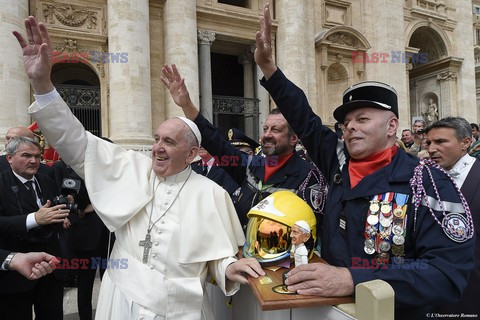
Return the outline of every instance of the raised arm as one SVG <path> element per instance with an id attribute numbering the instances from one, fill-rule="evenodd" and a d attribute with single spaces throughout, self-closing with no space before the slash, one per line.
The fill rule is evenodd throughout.
<path id="1" fill-rule="evenodd" d="M 50 77 L 52 66 L 52 48 L 49 34 L 45 26 L 41 21 L 39 24 L 33 16 L 30 16 L 24 20 L 27 36 L 27 40 L 17 31 L 13 31 L 14 36 L 16 37 L 22 49 L 24 64 L 26 72 L 35 94 L 40 95 L 50 92 L 54 89 Z"/>
<path id="2" fill-rule="evenodd" d="M 262 71 L 264 75 L 267 80 L 274 74 L 277 69 L 275 62 L 272 55 L 271 30 L 271 18 L 269 6 L 269 3 L 267 2 L 264 7 L 263 14 L 259 21 L 261 30 L 256 32 L 256 47 L 254 55 L 255 61 Z"/>
<path id="3" fill-rule="evenodd" d="M 52 66 L 52 48 L 49 34 L 45 26 L 42 22 L 38 23 L 34 17 L 30 16 L 25 21 L 25 28 L 27 36 L 27 40 L 17 31 L 13 31 L 13 34 L 17 39 L 23 53 L 24 66 L 31 85 L 35 94 L 36 102 L 29 107 L 28 111 L 37 122 L 42 132 L 45 136 L 47 140 L 58 152 L 64 161 L 73 167 L 74 165 L 77 173 L 83 171 L 83 167 L 84 154 L 87 143 L 86 132 L 82 125 L 71 111 L 55 89 L 50 78 Z"/>
<path id="4" fill-rule="evenodd" d="M 181 77 L 179 72 L 175 64 L 170 65 L 166 64 L 162 67 L 162 73 L 161 80 L 168 89 L 170 93 L 172 98 L 177 105 L 181 107 L 184 113 L 187 118 L 193 121 L 197 118 L 199 112 L 198 110 L 190 98 L 188 90 L 185 84 L 185 79 Z"/>
<path id="5" fill-rule="evenodd" d="M 172 66 L 166 65 L 162 68 L 163 77 L 160 78 L 168 89 L 175 103 L 181 107 L 186 117 L 196 123 L 202 135 L 202 146 L 213 156 L 219 160 L 219 164 L 240 186 L 245 178 L 245 173 L 247 161 L 247 155 L 237 149 L 224 139 L 218 129 L 200 114 L 197 107 L 193 103 L 189 97 L 189 93 L 184 81 L 174 63 Z"/>
<path id="6" fill-rule="evenodd" d="M 337 155 L 337 148 L 338 140 L 336 134 L 327 127 L 323 125 L 322 121 L 313 111 L 309 104 L 306 96 L 303 91 L 285 77 L 281 70 L 276 67 L 272 54 L 271 33 L 271 27 L 272 23 L 270 14 L 269 3 L 264 6 L 263 15 L 260 19 L 260 30 L 256 34 L 256 40 L 255 61 L 259 66 L 264 74 L 264 78 L 260 82 L 270 94 L 278 107 L 305 147 L 309 155 L 328 180 L 331 181 L 334 168 L 339 166 L 339 161 Z"/>

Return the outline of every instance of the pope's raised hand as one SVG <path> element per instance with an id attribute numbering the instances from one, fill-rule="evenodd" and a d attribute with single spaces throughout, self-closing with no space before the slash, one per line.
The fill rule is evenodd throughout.
<path id="1" fill-rule="evenodd" d="M 24 20 L 27 37 L 27 40 L 17 31 L 12 32 L 17 39 L 23 52 L 23 57 L 25 69 L 33 89 L 36 94 L 44 94 L 53 90 L 53 85 L 50 79 L 52 64 L 52 50 L 50 36 L 45 26 L 42 22 L 38 23 L 34 17 L 30 16 Z"/>
<path id="2" fill-rule="evenodd" d="M 166 64 L 162 68 L 162 73 L 161 80 L 168 89 L 175 103 L 182 108 L 184 113 L 187 118 L 194 121 L 198 114 L 198 110 L 195 106 L 190 98 L 188 90 L 186 86 L 185 81 L 181 76 L 175 64 L 170 65 Z"/>

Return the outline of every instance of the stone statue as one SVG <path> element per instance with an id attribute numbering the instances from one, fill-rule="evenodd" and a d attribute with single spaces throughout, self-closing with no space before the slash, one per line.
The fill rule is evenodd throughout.
<path id="1" fill-rule="evenodd" d="M 431 97 L 429 100 L 429 104 L 427 107 L 426 111 L 422 113 L 422 114 L 426 120 L 427 124 L 427 126 L 433 123 L 438 120 L 439 115 L 438 113 L 438 109 L 437 105 Z"/>

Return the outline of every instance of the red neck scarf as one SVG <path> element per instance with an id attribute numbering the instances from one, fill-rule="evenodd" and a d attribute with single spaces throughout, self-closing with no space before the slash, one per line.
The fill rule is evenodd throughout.
<path id="1" fill-rule="evenodd" d="M 264 182 L 265 182 L 276 172 L 282 168 L 289 159 L 293 156 L 293 152 L 287 155 L 279 156 L 278 155 L 277 161 L 271 159 L 271 157 L 267 156 L 265 163 L 265 175 Z"/>
<path id="2" fill-rule="evenodd" d="M 351 188 L 353 189 L 364 177 L 369 175 L 378 170 L 388 165 L 392 160 L 393 156 L 397 153 L 398 147 L 395 145 L 389 148 L 360 160 L 350 159 L 348 168 L 350 179 Z"/>

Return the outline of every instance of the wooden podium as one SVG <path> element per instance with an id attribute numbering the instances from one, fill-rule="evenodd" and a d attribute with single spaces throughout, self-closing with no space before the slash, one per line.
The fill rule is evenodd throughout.
<path id="1" fill-rule="evenodd" d="M 248 277 L 250 286 L 260 306 L 262 311 L 301 308 L 323 306 L 329 306 L 347 303 L 355 303 L 353 296 L 343 297 L 333 297 L 329 298 L 314 296 L 308 296 L 296 294 L 282 294 L 274 292 L 273 288 L 282 284 L 282 275 L 288 269 L 281 268 L 276 271 L 272 271 L 264 268 L 264 270 L 272 281 L 272 283 L 266 284 L 261 284 L 260 281 L 261 277 L 258 278 Z M 315 254 L 309 263 L 313 263 L 320 262 L 325 263 L 321 258 L 316 255 Z"/>
<path id="2" fill-rule="evenodd" d="M 282 275 L 288 269 L 281 268 L 276 271 L 272 271 L 264 268 L 264 270 L 272 281 L 272 283 L 266 284 L 261 284 L 260 281 L 261 277 L 258 278 L 248 277 L 250 286 L 260 306 L 262 311 L 301 308 L 323 306 L 329 306 L 347 303 L 355 303 L 353 296 L 343 297 L 333 297 L 329 298 L 314 296 L 308 296 L 296 294 L 282 294 L 274 292 L 273 288 L 282 284 Z M 321 262 L 325 263 L 321 258 L 316 255 L 315 254 L 309 263 Z"/>

